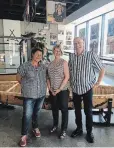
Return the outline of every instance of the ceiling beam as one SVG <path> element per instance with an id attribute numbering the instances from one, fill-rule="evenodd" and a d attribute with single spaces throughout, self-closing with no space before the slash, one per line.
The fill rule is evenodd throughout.
<path id="1" fill-rule="evenodd" d="M 22 5 L 25 6 L 26 4 L 26 0 L 23 0 L 23 1 Z"/>
<path id="2" fill-rule="evenodd" d="M 69 10 L 76 5 L 76 4 L 73 4 L 67 8 L 67 12 Z M 77 4 L 78 6 L 79 4 L 80 3 Z"/>
<path id="3" fill-rule="evenodd" d="M 69 0 L 53 0 L 56 2 L 66 3 L 73 4 L 79 4 L 80 0 L 73 0 L 75 1 Z"/>
<path id="4" fill-rule="evenodd" d="M 23 13 L 23 8 L 22 10 L 18 9 L 4 9 L 4 12 L 12 12 Z"/>
<path id="5" fill-rule="evenodd" d="M 8 12 L 9 15 L 17 15 L 21 17 L 22 15 L 23 14 L 11 12 Z"/>
<path id="6" fill-rule="evenodd" d="M 25 7 L 25 5 L 21 4 L 14 4 L 13 2 L 12 6 L 14 6 Z M 4 6 L 8 6 L 7 5 L 9 6 L 9 3 L 4 3 Z"/>

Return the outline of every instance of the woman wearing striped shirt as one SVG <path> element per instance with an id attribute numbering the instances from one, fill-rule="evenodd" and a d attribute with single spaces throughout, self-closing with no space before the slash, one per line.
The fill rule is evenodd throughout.
<path id="1" fill-rule="evenodd" d="M 51 102 L 53 118 L 53 126 L 50 132 L 52 133 L 56 131 L 58 126 L 59 110 L 60 108 L 62 115 L 62 120 L 61 129 L 60 138 L 64 138 L 65 137 L 68 123 L 68 96 L 67 83 L 69 79 L 69 70 L 67 61 L 61 58 L 62 52 L 60 46 L 59 47 L 58 45 L 54 47 L 53 51 L 55 58 L 49 65 L 48 68 L 48 87 L 50 94 L 51 98 Z"/>

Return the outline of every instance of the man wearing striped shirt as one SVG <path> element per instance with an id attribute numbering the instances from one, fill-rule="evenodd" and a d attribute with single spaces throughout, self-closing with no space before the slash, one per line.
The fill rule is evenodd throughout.
<path id="1" fill-rule="evenodd" d="M 81 38 L 77 37 L 74 40 L 74 53 L 70 53 L 69 58 L 70 79 L 73 95 L 73 100 L 75 109 L 76 123 L 77 127 L 75 131 L 74 130 L 70 137 L 76 137 L 83 134 L 82 123 L 81 106 L 81 102 L 83 99 L 84 106 L 84 110 L 86 117 L 86 128 L 87 132 L 86 139 L 89 143 L 93 143 L 94 141 L 94 137 L 92 133 L 92 124 L 93 120 L 92 119 L 92 99 L 93 93 L 92 88 L 95 87 L 99 86 L 103 78 L 105 71 L 101 62 L 99 58 L 94 52 L 90 51 L 85 51 L 84 48 L 84 42 Z M 96 82 L 95 70 L 96 68 L 99 72 L 98 80 Z"/>

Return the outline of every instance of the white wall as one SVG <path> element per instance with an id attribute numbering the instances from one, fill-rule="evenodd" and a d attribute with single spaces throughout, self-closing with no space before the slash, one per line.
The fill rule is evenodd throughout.
<path id="1" fill-rule="evenodd" d="M 25 22 L 21 22 L 21 34 L 25 34 L 25 32 L 31 32 L 36 33 L 36 37 L 40 36 L 38 35 L 38 31 L 42 29 L 46 26 L 46 24 L 40 23 L 32 22 L 27 25 L 26 26 Z M 50 50 L 51 49 L 53 48 L 54 47 L 50 45 L 50 33 L 54 33 L 58 35 L 58 25 L 54 24 L 50 24 L 49 26 L 49 30 L 46 31 L 46 38 L 47 46 Z"/>
<path id="2" fill-rule="evenodd" d="M 11 31 L 15 30 L 13 31 L 15 32 L 13 32 L 16 37 L 21 37 L 21 34 L 25 34 L 25 32 L 31 32 L 36 33 L 36 38 L 38 35 L 38 31 L 45 28 L 43 27 L 46 27 L 46 24 L 33 22 L 29 23 L 28 25 L 24 22 L 12 20 L 7 20 L 3 19 L 5 20 L 0 20 L 0 36 L 9 36 L 11 35 Z M 14 53 L 9 52 L 10 49 L 9 44 L 4 44 L 6 45 L 2 45 L 1 44 L 0 49 L 5 51 L 5 59 L 6 67 L 9 68 L 17 68 L 20 64 L 20 58 L 19 53 L 14 54 L 15 52 L 14 50 Z M 47 48 L 51 49 L 54 47 L 50 45 L 50 33 L 53 33 L 57 35 L 58 37 L 58 25 L 56 24 L 51 24 L 50 23 L 49 28 L 46 32 L 46 36 Z M 10 45 L 12 45 L 11 42 L 13 42 L 12 40 L 8 41 L 5 37 L 5 39 L 0 39 L 0 43 L 1 42 L 9 43 L 10 42 Z M 17 71 L 13 69 L 8 69 L 7 68 L 6 73 L 14 73 Z M 12 64 L 11 63 L 16 65 L 14 66 L 15 65 L 10 65 Z M 13 48 L 13 46 L 10 47 Z M 18 48 L 18 46 L 15 47 Z M 1 69 L 0 71 L 1 73 Z"/>
<path id="3" fill-rule="evenodd" d="M 85 15 L 103 6 L 104 5 L 109 3 L 113 1 L 114 0 L 93 0 L 81 8 L 70 15 L 66 18 L 65 23 L 66 24 L 70 23 Z"/>

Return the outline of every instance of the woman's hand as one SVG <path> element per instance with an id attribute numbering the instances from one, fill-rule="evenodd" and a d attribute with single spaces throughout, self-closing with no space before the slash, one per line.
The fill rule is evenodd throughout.
<path id="1" fill-rule="evenodd" d="M 62 90 L 58 89 L 54 92 L 54 96 L 55 96 Z"/>
<path id="2" fill-rule="evenodd" d="M 54 92 L 50 87 L 49 92 L 51 92 L 52 95 L 55 96 Z"/>

